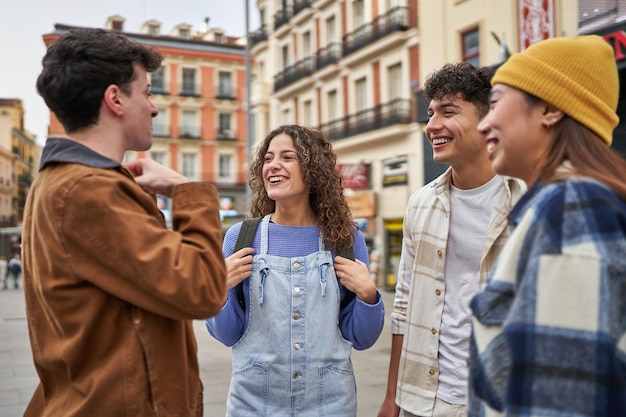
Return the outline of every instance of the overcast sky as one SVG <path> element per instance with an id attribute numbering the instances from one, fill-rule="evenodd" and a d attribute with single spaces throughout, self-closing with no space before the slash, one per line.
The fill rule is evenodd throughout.
<path id="1" fill-rule="evenodd" d="M 41 69 L 41 60 L 46 51 L 42 38 L 43 34 L 53 32 L 55 24 L 59 23 L 78 26 L 103 27 L 108 17 L 117 14 L 125 18 L 124 28 L 126 32 L 138 33 L 142 24 L 148 20 L 155 19 L 161 22 L 161 30 L 164 35 L 180 23 L 188 23 L 198 30 L 205 17 L 210 17 L 209 26 L 223 29 L 228 36 L 243 36 L 245 32 L 245 0 L 44 0 L 18 0 L 6 2 L 0 13 L 0 98 L 17 98 L 22 100 L 25 110 L 25 128 L 36 135 L 38 143 L 43 144 L 45 140 L 49 118 L 47 108 L 42 98 L 37 94 L 35 86 L 36 79 Z M 258 29 L 259 24 L 258 12 L 255 7 L 256 1 L 248 0 L 250 7 L 250 30 Z"/>

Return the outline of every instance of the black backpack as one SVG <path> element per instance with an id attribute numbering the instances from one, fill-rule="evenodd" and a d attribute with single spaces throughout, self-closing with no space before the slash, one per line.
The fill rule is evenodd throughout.
<path id="1" fill-rule="evenodd" d="M 234 253 L 245 247 L 251 247 L 261 218 L 244 219 L 242 223 L 233 252 Z M 239 303 L 245 312 L 245 301 L 243 289 L 243 280 L 237 284 L 236 290 Z M 353 247 L 349 246 L 341 251 L 338 255 L 354 261 L 355 259 Z M 340 307 L 342 309 L 348 305 L 355 297 L 354 292 L 347 290 Z"/>

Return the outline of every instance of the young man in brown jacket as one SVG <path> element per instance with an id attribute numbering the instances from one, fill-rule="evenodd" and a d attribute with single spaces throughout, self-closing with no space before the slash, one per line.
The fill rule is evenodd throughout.
<path id="1" fill-rule="evenodd" d="M 81 29 L 67 33 L 49 48 L 43 60 L 43 69 L 37 81 L 37 89 L 64 127 L 69 138 L 48 138 L 43 151 L 39 174 L 32 186 L 25 208 L 23 238 L 24 284 L 29 330 L 35 365 L 41 381 L 24 416 L 202 416 L 202 384 L 199 377 L 196 343 L 190 319 L 204 319 L 217 313 L 226 300 L 225 267 L 221 251 L 221 228 L 216 188 L 208 184 L 189 182 L 185 177 L 148 159 L 121 165 L 125 151 L 145 151 L 151 147 L 151 119 L 159 113 L 150 100 L 148 73 L 160 67 L 161 54 L 131 41 L 119 34 L 98 29 Z M 169 231 L 152 195 L 147 192 L 173 197 L 173 229 Z"/>

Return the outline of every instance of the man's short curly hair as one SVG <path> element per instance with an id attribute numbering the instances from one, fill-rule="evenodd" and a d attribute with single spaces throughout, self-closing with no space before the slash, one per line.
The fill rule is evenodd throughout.
<path id="1" fill-rule="evenodd" d="M 487 113 L 489 109 L 489 96 L 491 87 L 490 82 L 494 72 L 494 69 L 490 67 L 476 67 L 468 63 L 449 63 L 428 76 L 422 89 L 423 96 L 427 104 L 432 100 L 441 101 L 444 97 L 458 96 L 463 100 L 468 102 L 474 104 L 480 117 L 484 117 Z"/>

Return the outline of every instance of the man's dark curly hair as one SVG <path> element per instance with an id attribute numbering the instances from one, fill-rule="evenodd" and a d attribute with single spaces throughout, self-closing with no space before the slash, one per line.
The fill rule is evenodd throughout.
<path id="1" fill-rule="evenodd" d="M 309 204 L 318 219 L 318 224 L 324 239 L 326 249 L 333 249 L 338 252 L 352 245 L 353 233 L 356 229 L 356 224 L 352 221 L 351 213 L 343 193 L 340 173 L 336 164 L 336 156 L 332 149 L 332 145 L 319 130 L 296 125 L 283 125 L 271 131 L 259 145 L 255 156 L 251 163 L 249 171 L 249 184 L 253 194 L 251 208 L 251 217 L 261 217 L 275 211 L 275 201 L 270 199 L 265 188 L 263 173 L 263 168 L 266 154 L 272 139 L 282 133 L 289 135 L 292 139 L 299 161 L 303 177 L 303 182 L 310 187 Z"/>
<path id="2" fill-rule="evenodd" d="M 131 84 L 136 78 L 134 63 L 141 65 L 148 73 L 160 67 L 162 57 L 156 49 L 146 47 L 130 40 L 121 34 L 101 29 L 81 28 L 72 30 L 58 39 L 47 51 L 42 61 L 43 67 L 36 84 L 38 91 L 50 109 L 57 117 L 68 134 L 96 124 L 98 120 L 100 106 L 105 91 L 111 85 L 117 85 L 126 94 L 131 94 Z"/>
<path id="3" fill-rule="evenodd" d="M 450 63 L 445 65 L 437 71 L 429 75 L 426 80 L 422 89 L 423 96 L 427 104 L 432 100 L 440 101 L 444 98 L 458 96 L 463 100 L 473 104 L 476 108 L 480 118 L 484 117 L 489 111 L 489 96 L 491 88 L 490 81 L 494 73 L 494 69 L 490 67 L 476 67 L 468 63 Z"/>

